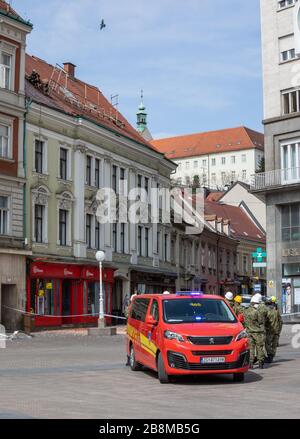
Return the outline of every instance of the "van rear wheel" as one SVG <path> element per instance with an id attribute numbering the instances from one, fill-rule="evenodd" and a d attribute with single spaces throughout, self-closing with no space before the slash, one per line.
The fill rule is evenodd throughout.
<path id="1" fill-rule="evenodd" d="M 163 354 L 159 353 L 157 362 L 158 376 L 159 380 L 161 384 L 166 384 L 170 382 L 170 378 L 168 374 L 166 373 L 162 355 Z"/>
<path id="2" fill-rule="evenodd" d="M 132 371 L 136 371 L 141 370 L 141 366 L 142 367 L 140 363 L 136 362 L 134 349 L 132 344 L 130 350 L 130 354 L 129 361 L 130 367 Z"/>

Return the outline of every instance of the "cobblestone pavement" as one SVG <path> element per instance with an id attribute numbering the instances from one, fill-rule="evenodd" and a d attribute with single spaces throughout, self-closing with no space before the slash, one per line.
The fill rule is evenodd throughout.
<path id="1" fill-rule="evenodd" d="M 180 379 L 169 385 L 161 385 L 157 379 L 156 374 L 150 371 L 132 372 L 125 364 L 124 348 L 125 344 L 124 335 L 107 338 L 85 336 L 79 333 L 68 334 L 39 334 L 30 339 L 7 341 L 7 349 L 0 349 L 0 418 L 178 418 L 245 418 L 249 417 L 272 418 L 300 418 L 300 351 L 291 347 L 292 326 L 285 325 L 277 359 L 272 365 L 261 371 L 257 369 L 248 373 L 245 383 L 232 383 L 232 376 L 217 376 Z"/>

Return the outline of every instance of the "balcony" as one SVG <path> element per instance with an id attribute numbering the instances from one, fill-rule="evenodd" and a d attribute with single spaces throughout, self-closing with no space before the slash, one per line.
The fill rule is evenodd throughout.
<path id="1" fill-rule="evenodd" d="M 262 173 L 258 173 L 252 176 L 252 180 L 250 186 L 251 191 L 265 191 L 271 189 L 294 185 L 300 185 L 300 167 L 296 168 L 279 169 Z"/>

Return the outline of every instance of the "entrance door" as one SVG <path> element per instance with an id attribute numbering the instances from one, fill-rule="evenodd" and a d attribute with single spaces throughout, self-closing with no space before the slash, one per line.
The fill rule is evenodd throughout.
<path id="1" fill-rule="evenodd" d="M 70 323 L 72 322 L 72 318 L 70 317 L 72 313 L 72 281 L 66 279 L 62 281 L 62 297 L 61 301 L 62 305 L 62 309 L 63 323 Z"/>
<path id="2" fill-rule="evenodd" d="M 10 308 L 17 308 L 17 290 L 16 285 L 9 285 L 1 284 L 1 324 L 5 326 L 6 331 L 11 331 L 19 329 L 18 317 L 17 312 Z"/>

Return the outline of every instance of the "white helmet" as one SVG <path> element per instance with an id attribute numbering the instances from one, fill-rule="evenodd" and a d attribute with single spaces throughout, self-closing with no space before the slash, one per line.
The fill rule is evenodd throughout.
<path id="1" fill-rule="evenodd" d="M 233 300 L 233 293 L 232 292 L 228 292 L 225 294 L 225 298 L 228 300 Z"/>
<path id="2" fill-rule="evenodd" d="M 164 295 L 168 294 L 172 294 L 170 292 L 166 290 L 166 291 L 163 292 Z"/>
<path id="3" fill-rule="evenodd" d="M 258 304 L 262 302 L 262 295 L 260 293 L 256 293 L 251 299 L 251 303 Z"/>

